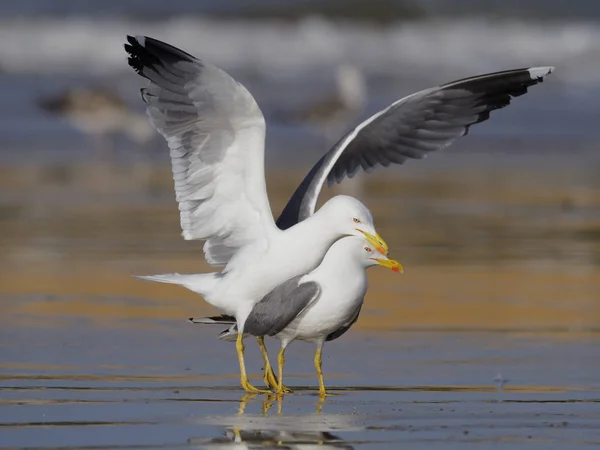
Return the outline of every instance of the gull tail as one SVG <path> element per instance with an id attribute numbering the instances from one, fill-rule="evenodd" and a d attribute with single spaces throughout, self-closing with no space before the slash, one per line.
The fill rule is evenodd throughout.
<path id="1" fill-rule="evenodd" d="M 216 284 L 218 279 L 218 272 L 202 274 L 180 274 L 176 273 L 168 274 L 163 274 L 144 276 L 133 276 L 136 278 L 144 280 L 165 283 L 180 285 L 205 297 L 209 294 Z"/>
<path id="2" fill-rule="evenodd" d="M 199 318 L 190 318 L 189 321 L 195 324 L 227 324 L 231 326 L 219 334 L 218 338 L 225 341 L 232 342 L 237 339 L 238 330 L 236 320 L 233 316 L 225 315 L 217 316 Z"/>
<path id="3" fill-rule="evenodd" d="M 235 324 L 236 322 L 235 317 L 228 315 L 219 315 L 221 316 L 216 316 L 200 318 L 190 318 L 189 321 L 196 324 Z"/>

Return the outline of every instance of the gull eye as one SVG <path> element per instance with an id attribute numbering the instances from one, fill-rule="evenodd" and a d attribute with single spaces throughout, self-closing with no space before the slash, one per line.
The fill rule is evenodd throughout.
<path id="1" fill-rule="evenodd" d="M 356 223 L 360 223 L 361 221 L 357 218 L 353 218 L 353 221 Z"/>
<path id="2" fill-rule="evenodd" d="M 373 252 L 371 251 L 373 250 L 369 247 L 364 247 L 364 250 L 369 253 Z"/>

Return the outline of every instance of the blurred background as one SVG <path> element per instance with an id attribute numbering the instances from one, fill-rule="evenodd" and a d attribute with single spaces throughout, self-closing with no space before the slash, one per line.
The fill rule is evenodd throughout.
<path id="1" fill-rule="evenodd" d="M 350 128 L 396 100 L 415 91 L 481 73 L 540 65 L 556 65 L 556 72 L 447 149 L 422 160 L 384 169 L 324 191 L 323 200 L 340 191 L 357 196 L 371 208 L 379 231 L 405 269 L 404 276 L 370 270 L 371 287 L 361 318 L 348 337 L 331 347 L 329 371 L 356 376 L 336 383 L 439 384 L 489 384 L 508 365 L 513 373 L 509 378 L 529 385 L 596 386 L 600 316 L 600 160 L 598 123 L 600 94 L 600 3 L 592 0 L 485 0 L 293 0 L 102 0 L 25 0 L 0 3 L 0 308 L 0 370 L 4 383 L 12 386 L 81 383 L 125 383 L 127 376 L 156 375 L 148 383 L 196 383 L 237 385 L 236 364 L 231 347 L 212 338 L 219 330 L 188 327 L 185 318 L 215 312 L 196 295 L 175 287 L 139 282 L 129 275 L 210 270 L 202 258 L 201 243 L 182 241 L 166 144 L 147 124 L 138 90 L 146 83 L 128 67 L 123 46 L 126 34 L 143 34 L 165 41 L 225 69 L 252 92 L 267 118 L 267 159 L 268 187 L 274 214 L 278 214 L 309 168 Z M 297 364 L 290 362 L 291 385 L 313 383 L 308 347 Z M 382 373 L 372 379 L 352 365 L 358 347 L 380 364 Z M 13 445 L 35 445 L 42 436 L 15 430 Z M 414 368 L 394 375 L 390 366 L 401 360 Z M 461 338 L 465 332 L 482 333 L 477 343 Z M 563 346 L 565 356 L 559 363 L 550 348 Z M 513 361 L 503 351 L 518 352 L 514 347 L 525 348 Z M 433 375 L 429 364 L 449 362 Z M 34 390 L 17 399 L 46 395 Z M 457 367 L 450 364 L 457 357 L 467 364 Z M 402 336 L 393 347 L 388 336 Z"/>
<path id="2" fill-rule="evenodd" d="M 598 325 L 597 280 L 600 257 L 600 161 L 597 106 L 600 96 L 600 7 L 595 1 L 532 1 L 446 2 L 434 0 L 326 1 L 133 1 L 27 1 L 0 4 L 0 98 L 0 184 L 0 257 L 5 268 L 1 285 L 15 294 L 90 294 L 96 288 L 104 295 L 175 295 L 192 299 L 195 308 L 205 308 L 194 296 L 170 287 L 154 286 L 130 280 L 129 273 L 202 270 L 200 245 L 181 240 L 165 142 L 147 124 L 138 91 L 145 83 L 128 67 L 123 46 L 125 34 L 145 34 L 176 45 L 227 70 L 253 92 L 268 121 L 267 156 L 268 183 L 274 214 L 278 213 L 311 165 L 353 126 L 398 98 L 428 87 L 477 74 L 519 67 L 553 65 L 558 68 L 548 80 L 471 130 L 470 136 L 424 161 L 413 161 L 344 183 L 336 190 L 325 190 L 325 196 L 342 191 L 357 195 L 373 209 L 378 227 L 408 271 L 401 280 L 386 279 L 392 286 L 384 297 L 385 307 L 404 308 L 411 299 L 427 308 L 419 277 L 444 276 L 450 271 L 470 270 L 489 272 L 481 287 L 491 290 L 472 299 L 480 308 L 501 287 L 503 296 L 519 298 L 519 302 L 485 307 L 508 309 L 533 300 L 529 289 L 519 297 L 532 278 L 550 274 L 540 288 L 555 282 L 579 292 L 563 302 L 555 318 L 510 316 L 495 325 L 509 328 L 523 323 L 550 328 L 594 327 Z M 472 313 L 455 318 L 456 303 L 444 300 L 444 317 L 422 317 L 423 323 L 409 319 L 411 326 L 491 326 L 488 310 L 472 324 Z M 582 301 L 596 313 L 569 320 L 562 310 Z M 394 294 L 412 284 L 419 287 L 397 303 Z M 453 273 L 442 286 L 466 284 Z M 549 305 L 552 299 L 533 288 L 534 296 Z M 23 301 L 9 301 L 9 308 L 23 308 Z M 111 293 L 106 291 L 102 276 L 110 277 Z M 441 272 L 430 269 L 430 265 L 445 267 Z"/>

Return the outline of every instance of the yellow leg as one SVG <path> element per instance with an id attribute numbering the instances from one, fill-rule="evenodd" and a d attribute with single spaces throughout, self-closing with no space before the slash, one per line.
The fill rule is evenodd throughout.
<path id="1" fill-rule="evenodd" d="M 319 384 L 319 395 L 322 397 L 326 396 L 327 394 L 324 383 L 322 369 L 322 347 L 318 346 L 316 350 L 314 360 L 314 364 L 317 372 Z"/>
<path id="2" fill-rule="evenodd" d="M 282 394 L 286 392 L 284 388 L 286 387 L 283 384 L 283 369 L 285 362 L 285 356 L 284 358 L 285 351 L 285 347 L 282 347 L 278 355 L 278 385 L 276 390 L 274 391 L 278 394 Z"/>
<path id="3" fill-rule="evenodd" d="M 278 378 L 275 374 L 269 360 L 268 354 L 265 346 L 263 337 L 257 337 L 257 341 L 259 345 L 263 357 L 264 365 L 264 376 L 263 378 L 266 385 L 273 390 L 277 390 L 279 385 Z M 283 385 L 283 392 L 293 392 L 289 388 Z"/>
<path id="4" fill-rule="evenodd" d="M 264 365 L 264 374 L 263 378 L 265 383 L 268 387 L 272 389 L 276 389 L 278 385 L 278 380 L 276 376 L 270 363 L 267 351 L 265 346 L 263 337 L 256 337 L 257 341 L 259 345 L 261 353 L 263 357 Z"/>
<path id="5" fill-rule="evenodd" d="M 269 393 L 269 391 L 264 390 L 260 390 L 256 388 L 249 382 L 246 371 L 245 367 L 244 358 L 244 350 L 245 348 L 243 342 L 243 333 L 238 333 L 236 344 L 236 348 L 240 367 L 241 380 L 241 384 L 244 389 L 249 393 Z"/>

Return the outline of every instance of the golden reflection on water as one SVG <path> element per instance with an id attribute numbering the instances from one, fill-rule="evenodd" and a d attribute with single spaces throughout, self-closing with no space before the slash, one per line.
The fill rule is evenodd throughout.
<path id="1" fill-rule="evenodd" d="M 597 329 L 600 318 L 600 191 L 594 182 L 582 182 L 581 174 L 532 173 L 496 169 L 467 172 L 458 170 L 409 177 L 390 171 L 363 178 L 367 182 L 360 196 L 372 210 L 379 232 L 389 242 L 392 255 L 406 266 L 404 276 L 373 269 L 369 273 L 371 286 L 358 329 L 453 329 L 576 330 Z M 171 175 L 168 165 L 127 167 L 100 165 L 46 167 L 29 165 L 0 168 L 0 287 L 0 302 L 3 312 L 1 320 L 46 321 L 80 317 L 99 322 L 141 318 L 180 319 L 213 312 L 197 295 L 175 286 L 147 283 L 132 279 L 129 275 L 169 272 L 199 272 L 211 270 L 203 261 L 200 242 L 184 242 L 180 237 L 177 207 L 173 199 Z M 304 173 L 279 171 L 268 179 L 273 211 L 278 213 Z M 340 190 L 326 190 L 326 197 Z"/>

